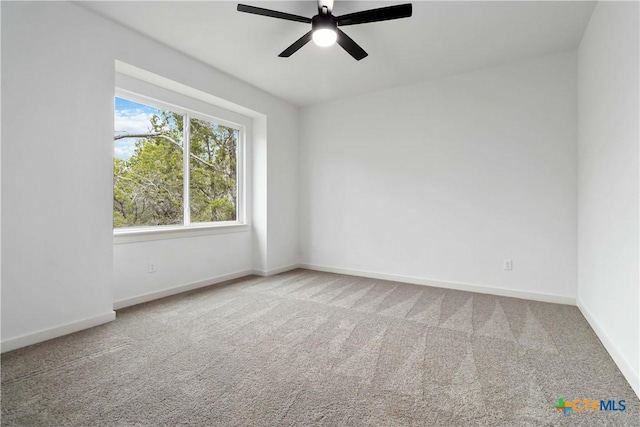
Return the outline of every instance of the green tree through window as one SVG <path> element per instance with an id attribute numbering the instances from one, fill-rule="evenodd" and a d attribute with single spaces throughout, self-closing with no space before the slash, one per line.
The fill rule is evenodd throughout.
<path id="1" fill-rule="evenodd" d="M 216 123 L 183 115 L 116 97 L 116 121 L 114 167 L 114 197 L 113 220 L 115 228 L 145 226 L 173 225 L 188 223 L 231 221 L 237 220 L 237 158 L 239 131 Z M 184 197 L 185 166 L 184 162 L 185 146 L 189 147 L 189 200 L 185 202 Z M 184 126 L 186 121 L 189 127 L 188 142 L 185 138 Z M 190 208 L 185 219 L 185 205 Z"/>
<path id="2" fill-rule="evenodd" d="M 192 222 L 236 221 L 237 181 L 237 163 L 236 159 L 238 135 L 238 130 L 197 119 L 190 119 L 190 131 L 191 139 L 190 150 L 192 159 L 190 163 L 190 210 Z"/>

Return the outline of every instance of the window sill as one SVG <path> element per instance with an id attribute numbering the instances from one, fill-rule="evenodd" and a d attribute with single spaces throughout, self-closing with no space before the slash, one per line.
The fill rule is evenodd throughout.
<path id="1" fill-rule="evenodd" d="M 249 231 L 250 227 L 248 224 L 229 222 L 230 223 L 210 224 L 183 226 L 165 226 L 125 228 L 115 229 L 113 233 L 113 239 L 114 245 L 160 240 L 196 237 L 210 235 L 243 232 Z"/>

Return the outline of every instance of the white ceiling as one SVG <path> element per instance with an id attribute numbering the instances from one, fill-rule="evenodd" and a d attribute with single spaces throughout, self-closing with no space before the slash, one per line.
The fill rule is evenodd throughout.
<path id="1" fill-rule="evenodd" d="M 407 19 L 342 27 L 344 31 L 368 52 L 369 56 L 357 62 L 337 45 L 322 49 L 311 42 L 289 58 L 278 58 L 278 54 L 310 29 L 311 25 L 237 12 L 235 8 L 238 2 L 222 1 L 195 2 L 175 1 L 154 2 L 142 1 L 127 2 L 82 2 L 82 6 L 290 102 L 302 106 L 396 86 L 409 84 L 538 55 L 571 49 L 577 47 L 596 3 L 579 1 L 549 2 L 513 1 L 509 2 L 461 1 L 435 2 L 413 1 L 413 16 Z M 242 3 L 310 17 L 317 13 L 316 3 L 308 1 L 247 1 Z M 336 1 L 333 13 L 337 16 L 352 12 L 407 2 Z"/>

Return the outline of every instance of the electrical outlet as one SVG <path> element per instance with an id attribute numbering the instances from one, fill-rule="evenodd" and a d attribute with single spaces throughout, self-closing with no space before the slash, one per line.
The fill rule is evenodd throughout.
<path id="1" fill-rule="evenodd" d="M 510 271 L 513 270 L 513 261 L 510 259 L 504 259 L 503 262 L 503 269 L 506 270 Z"/>
<path id="2" fill-rule="evenodd" d="M 156 268 L 156 264 L 154 262 L 150 261 L 148 264 L 148 273 L 155 273 L 157 271 Z"/>

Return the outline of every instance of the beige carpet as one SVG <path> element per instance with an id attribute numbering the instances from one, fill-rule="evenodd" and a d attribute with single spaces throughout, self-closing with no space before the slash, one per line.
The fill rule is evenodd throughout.
<path id="1" fill-rule="evenodd" d="M 2 426 L 265 426 L 269 425 L 388 426 L 444 426 L 477 425 L 513 426 L 556 425 L 639 425 L 640 403 L 576 307 L 300 270 L 268 278 L 251 277 L 121 310 L 116 322 L 2 355 Z M 626 399 L 626 412 L 562 413 L 553 408 L 560 397 L 567 399 Z"/>

